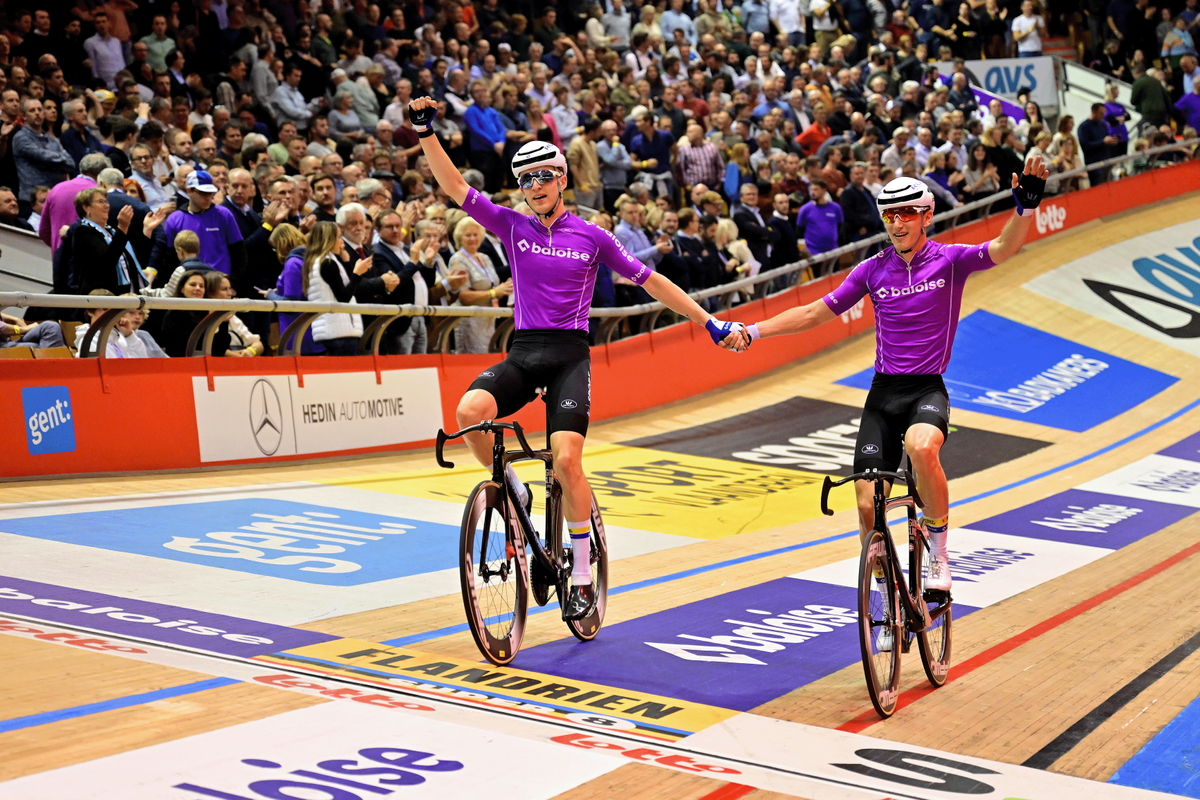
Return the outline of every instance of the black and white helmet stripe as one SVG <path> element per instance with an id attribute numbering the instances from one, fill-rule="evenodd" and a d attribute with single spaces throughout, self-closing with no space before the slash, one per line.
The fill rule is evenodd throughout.
<path id="1" fill-rule="evenodd" d="M 527 143 L 521 147 L 513 157 L 511 169 L 514 177 L 519 177 L 522 172 L 532 168 L 551 167 L 560 169 L 565 175 L 567 171 L 567 162 L 561 151 L 551 143 L 537 141 Z"/>
<path id="2" fill-rule="evenodd" d="M 880 193 L 877 199 L 877 207 L 880 212 L 890 208 L 910 206 L 926 207 L 932 209 L 935 203 L 932 192 L 924 182 L 914 178 L 900 177 L 889 182 Z"/>

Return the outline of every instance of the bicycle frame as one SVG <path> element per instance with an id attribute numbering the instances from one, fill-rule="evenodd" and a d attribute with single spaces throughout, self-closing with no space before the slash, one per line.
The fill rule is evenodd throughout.
<path id="1" fill-rule="evenodd" d="M 531 547 L 535 561 L 559 583 L 565 578 L 567 570 L 550 553 L 560 550 L 561 526 L 554 524 L 552 517 L 557 514 L 557 503 L 552 502 L 553 488 L 557 481 L 552 469 L 553 455 L 549 449 L 532 450 L 519 423 L 502 423 L 489 420 L 448 435 L 439 430 L 436 445 L 436 457 L 440 467 L 453 468 L 454 464 L 443 459 L 443 449 L 445 442 L 475 431 L 493 434 L 493 452 L 492 481 L 505 488 L 504 496 L 505 512 L 515 519 L 524 539 Z M 542 543 L 541 539 L 524 507 L 516 501 L 517 495 L 516 487 L 509 480 L 506 469 L 509 464 L 525 460 L 540 460 L 545 464 L 547 495 L 546 524 L 546 547 Z M 504 442 L 504 430 L 514 430 L 522 450 L 515 454 L 507 451 Z"/>
<path id="2" fill-rule="evenodd" d="M 950 605 L 943 602 L 931 616 L 922 596 L 920 581 L 921 566 L 918 562 L 917 540 L 921 542 L 925 550 L 929 551 L 929 542 L 917 518 L 917 506 L 921 503 L 912 472 L 899 473 L 869 470 L 835 481 L 826 476 L 822 492 L 821 505 L 824 514 L 833 515 L 827 504 L 829 489 L 856 480 L 871 480 L 874 484 L 875 530 L 883 534 L 887 543 L 889 563 L 894 567 L 899 598 L 906 616 L 906 631 L 913 634 L 922 632 L 931 626 L 934 621 L 945 614 Z M 906 508 L 909 531 L 909 581 L 907 586 L 902 579 L 901 562 L 887 520 L 887 513 L 899 507 Z M 904 482 L 910 491 L 906 495 L 889 499 L 884 485 L 888 479 Z"/>

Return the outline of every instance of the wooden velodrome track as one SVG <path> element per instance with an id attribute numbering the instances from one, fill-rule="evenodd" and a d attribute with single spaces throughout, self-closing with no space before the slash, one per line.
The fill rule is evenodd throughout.
<path id="1" fill-rule="evenodd" d="M 885 723 L 872 715 L 858 661 L 752 708 L 755 715 L 862 734 L 880 740 L 1020 765 L 1105 782 L 1200 694 L 1200 656 L 1179 646 L 1195 635 L 1200 533 L 1195 517 L 1186 516 L 1150 535 L 955 621 L 950 684 L 928 693 L 915 648 L 904 659 L 902 710 Z M 1046 442 L 1049 446 L 966 477 L 951 476 L 952 499 L 975 498 L 999 487 L 1016 486 L 954 508 L 950 524 L 959 528 L 1076 487 L 1168 447 L 1200 430 L 1200 409 L 1191 410 L 1096 457 L 1090 455 L 1168 418 L 1200 396 L 1200 373 L 1193 359 L 1178 350 L 1034 293 L 1022 285 L 1056 267 L 1126 239 L 1199 218 L 1195 193 L 1067 231 L 1030 246 L 1008 264 L 970 279 L 961 315 L 980 309 L 1176 377 L 1178 382 L 1106 422 L 1079 432 L 955 408 L 953 424 Z M 211 679 L 197 661 L 130 658 L 18 635 L 0 636 L 0 719 L 36 719 L 41 724 L 0 729 L 1 782 L 340 701 L 246 681 L 57 719 L 52 713 Z M 601 642 L 612 626 L 855 557 L 859 550 L 854 536 L 711 569 L 706 567 L 845 533 L 855 525 L 849 509 L 827 519 L 798 508 L 802 520 L 616 560 L 609 583 L 615 588 L 646 581 L 649 586 L 611 595 Z M 797 397 L 861 407 L 865 392 L 836 382 L 871 365 L 874 335 L 866 334 L 818 355 L 755 379 L 652 412 L 592 426 L 590 446 L 621 443 L 722 420 Z M 315 481 L 405 495 L 404 479 L 436 469 L 431 452 L 300 465 L 173 475 L 149 475 L 10 483 L 3 492 L 4 503 L 36 503 Z M 456 593 L 306 622 L 297 627 L 370 643 L 409 637 L 419 651 L 478 662 Z M 567 791 L 561 797 L 768 798 L 776 792 L 740 787 L 744 781 L 628 761 Z M 524 650 L 569 636 L 555 613 L 531 615 Z M 461 469 L 466 453 L 454 450 L 462 474 L 446 477 L 449 495 L 479 479 Z M 1148 667 L 1175 652 L 1153 681 L 1143 679 Z M 455 553 L 447 549 L 443 568 L 455 567 Z M 449 628 L 451 633 L 430 638 L 421 635 Z"/>

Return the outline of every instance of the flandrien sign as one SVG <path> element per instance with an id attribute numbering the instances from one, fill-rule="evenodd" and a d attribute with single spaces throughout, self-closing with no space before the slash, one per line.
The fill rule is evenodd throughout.
<path id="1" fill-rule="evenodd" d="M 336 452 L 432 439 L 442 422 L 440 387 L 436 368 L 381 371 L 381 382 L 377 382 L 375 372 L 315 373 L 304 375 L 303 387 L 295 375 L 232 376 L 214 377 L 211 391 L 206 377 L 197 376 L 192 379 L 201 462 L 216 462 Z"/>

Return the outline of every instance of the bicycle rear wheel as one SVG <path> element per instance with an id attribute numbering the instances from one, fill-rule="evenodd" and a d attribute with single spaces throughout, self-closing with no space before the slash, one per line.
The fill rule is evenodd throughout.
<path id="1" fill-rule="evenodd" d="M 469 627 L 480 651 L 488 661 L 501 666 L 510 663 L 520 649 L 526 618 L 529 582 L 523 537 L 520 530 L 504 513 L 503 487 L 487 480 L 475 487 L 468 499 L 461 528 L 460 549 L 460 575 L 463 601 Z"/>
<path id="2" fill-rule="evenodd" d="M 917 636 L 922 664 L 928 680 L 935 687 L 941 687 L 947 680 L 951 653 L 951 641 L 952 607 L 949 593 L 940 591 L 924 590 L 923 594 L 932 622 L 926 629 Z M 929 573 L 930 554 L 922 539 L 918 536 L 916 546 L 920 552 L 922 584 Z M 935 618 L 944 606 L 945 611 Z"/>
<path id="3" fill-rule="evenodd" d="M 872 704 L 881 717 L 887 718 L 896 710 L 900 671 L 901 627 L 899 623 L 897 581 L 903 579 L 903 575 L 892 575 L 893 567 L 887 555 L 887 543 L 882 532 L 872 530 L 865 539 L 860 560 L 859 579 L 859 620 L 860 642 L 865 679 Z M 886 576 L 886 592 L 879 591 L 874 575 L 877 571 Z"/>
<path id="4" fill-rule="evenodd" d="M 568 621 L 568 626 L 574 636 L 582 641 L 589 641 L 595 637 L 601 628 L 606 608 L 608 579 L 608 556 L 604 525 L 594 493 L 592 494 L 590 566 L 593 584 L 596 594 L 596 604 L 591 614 L 579 620 Z"/>

